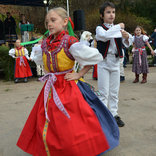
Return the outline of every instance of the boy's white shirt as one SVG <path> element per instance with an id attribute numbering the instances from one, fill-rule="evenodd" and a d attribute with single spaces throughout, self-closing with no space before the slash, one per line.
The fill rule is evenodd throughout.
<path id="1" fill-rule="evenodd" d="M 122 30 L 119 24 L 116 24 L 118 25 L 104 23 L 104 25 L 108 28 L 109 28 L 106 32 L 106 30 L 101 27 L 103 26 L 97 26 L 96 31 L 96 36 L 95 36 L 97 41 L 101 41 L 106 42 L 109 40 L 110 40 L 110 46 L 109 44 L 108 54 L 116 54 L 117 52 L 116 44 L 115 43 L 114 38 L 122 38 L 122 39 L 122 43 L 123 43 L 125 47 L 129 47 L 132 43 L 132 39 L 133 39 L 131 34 L 127 33 L 129 34 L 128 42 L 128 44 L 124 38 L 123 39 L 122 37 L 121 30 Z"/>
<path id="2" fill-rule="evenodd" d="M 9 50 L 9 55 L 14 58 L 15 58 L 15 48 L 11 48 L 13 49 Z M 28 59 L 29 59 L 28 52 L 28 51 L 25 47 L 24 49 L 25 55 L 24 56 Z"/>

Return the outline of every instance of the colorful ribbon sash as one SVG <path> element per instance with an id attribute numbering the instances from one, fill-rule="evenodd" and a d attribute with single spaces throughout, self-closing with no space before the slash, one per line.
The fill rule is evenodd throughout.
<path id="1" fill-rule="evenodd" d="M 20 58 L 20 67 L 22 64 L 22 62 L 24 66 L 26 66 L 24 61 L 23 56 L 19 56 L 18 58 Z"/>
<path id="2" fill-rule="evenodd" d="M 74 69 L 70 69 L 70 70 L 62 72 L 50 73 L 46 74 L 46 75 L 38 79 L 41 81 L 42 81 L 42 82 L 47 80 L 47 82 L 44 89 L 44 102 L 45 116 L 48 121 L 50 121 L 49 117 L 48 116 L 47 110 L 46 106 L 47 108 L 47 103 L 50 90 L 50 88 L 52 88 L 53 94 L 53 99 L 56 105 L 61 112 L 70 119 L 70 116 L 64 107 L 58 95 L 54 86 L 54 85 L 57 80 L 56 76 L 54 75 L 59 75 L 67 73 L 72 71 Z"/>
<path id="3" fill-rule="evenodd" d="M 136 48 L 137 51 L 139 51 L 139 61 L 140 67 L 142 63 L 141 56 L 143 52 L 144 49 L 145 51 L 145 47 L 140 47 L 142 48 Z"/>

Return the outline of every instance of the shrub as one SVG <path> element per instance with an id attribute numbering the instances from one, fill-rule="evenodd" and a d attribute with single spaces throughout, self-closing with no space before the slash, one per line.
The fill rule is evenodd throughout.
<path id="1" fill-rule="evenodd" d="M 1 77 L 2 77 L 6 80 L 8 81 L 9 80 L 13 80 L 14 78 L 14 64 L 15 62 L 13 58 L 8 55 L 9 49 L 8 47 L 4 46 L 0 46 L 0 68 L 3 74 Z"/>

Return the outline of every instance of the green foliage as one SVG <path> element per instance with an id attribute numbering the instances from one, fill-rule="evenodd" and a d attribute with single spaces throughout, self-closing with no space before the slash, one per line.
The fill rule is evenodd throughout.
<path id="1" fill-rule="evenodd" d="M 98 9 L 91 9 L 93 10 L 88 10 L 88 12 L 86 12 L 86 20 L 87 18 L 86 22 L 86 26 L 87 30 L 93 33 L 95 33 L 96 26 L 100 24 L 101 23 L 100 20 Z"/>
<path id="2" fill-rule="evenodd" d="M 6 80 L 13 80 L 14 78 L 14 64 L 15 62 L 13 58 L 8 55 L 9 49 L 8 47 L 4 46 L 0 46 L 0 68 L 3 72 L 5 81 Z"/>
<path id="3" fill-rule="evenodd" d="M 156 8 L 156 1 L 154 0 L 137 0 L 136 2 L 135 0 L 134 6 L 131 10 L 138 15 L 150 18 L 152 19 L 153 23 L 156 22 L 156 16 L 155 18 L 156 11 L 155 6 Z"/>
<path id="4" fill-rule="evenodd" d="M 152 30 L 152 22 L 151 20 L 144 17 L 142 17 L 136 16 L 136 15 L 129 12 L 128 11 L 125 15 L 125 13 L 119 10 L 116 13 L 116 17 L 115 22 L 116 24 L 121 23 L 125 23 L 126 31 L 127 31 L 133 34 L 136 27 L 138 25 L 142 26 L 147 33 L 147 34 L 151 34 L 149 32 L 149 30 Z M 100 19 L 98 9 L 91 9 L 93 10 L 88 10 L 85 12 L 86 24 L 86 29 L 91 32 L 94 33 L 95 33 L 95 30 L 96 26 L 100 24 Z"/>
<path id="5" fill-rule="evenodd" d="M 144 17 L 142 17 L 136 16 L 136 15 L 129 12 L 127 12 L 127 14 L 122 13 L 124 12 L 118 11 L 116 15 L 116 18 L 115 23 L 121 23 L 121 22 L 125 23 L 126 30 L 131 33 L 133 34 L 136 27 L 138 25 L 142 26 L 147 33 L 148 34 L 149 34 L 149 30 L 152 30 L 152 21 Z"/>

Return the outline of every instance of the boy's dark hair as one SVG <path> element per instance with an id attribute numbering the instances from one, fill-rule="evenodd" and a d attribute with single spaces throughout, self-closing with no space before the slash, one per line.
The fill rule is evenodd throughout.
<path id="1" fill-rule="evenodd" d="M 99 10 L 100 16 L 101 14 L 103 18 L 104 15 L 104 12 L 107 7 L 115 8 L 115 5 L 111 2 L 107 1 L 102 5 L 100 6 Z"/>

